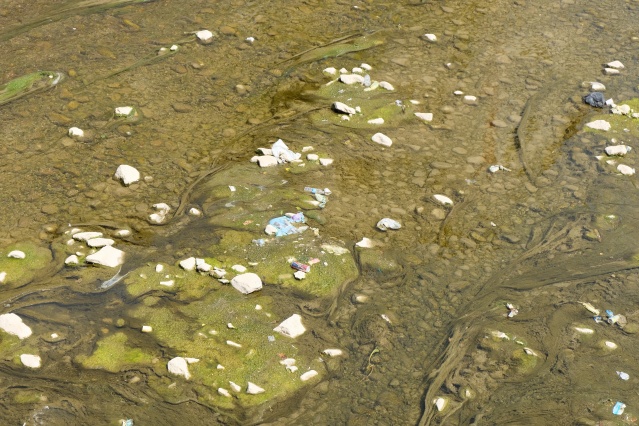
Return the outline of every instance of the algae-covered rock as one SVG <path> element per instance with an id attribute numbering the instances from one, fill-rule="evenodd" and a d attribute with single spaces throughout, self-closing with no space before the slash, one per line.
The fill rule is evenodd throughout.
<path id="1" fill-rule="evenodd" d="M 82 355 L 76 356 L 76 361 L 80 363 L 83 367 L 93 369 L 102 369 L 114 373 L 130 368 L 150 365 L 153 359 L 153 356 L 139 348 L 127 344 L 128 338 L 124 332 L 118 332 L 104 338 L 97 342 L 97 347 L 90 356 Z"/>
<path id="2" fill-rule="evenodd" d="M 0 284 L 0 288 L 14 288 L 19 287 L 33 280 L 42 269 L 51 264 L 52 260 L 52 254 L 49 249 L 32 242 L 19 242 L 6 247 L 0 250 L 0 273 L 6 273 L 5 279 Z M 6 257 L 13 250 L 18 250 L 26 254 L 24 259 Z"/>
<path id="3" fill-rule="evenodd" d="M 622 137 L 625 141 L 630 137 L 639 138 L 639 118 L 634 118 L 630 115 L 616 114 L 598 114 L 588 118 L 588 122 L 591 122 L 599 120 L 604 120 L 610 124 L 610 129 L 607 131 L 594 129 L 586 125 L 583 129 L 586 132 L 604 135 L 608 138 L 617 137 Z M 635 113 L 639 112 L 639 98 L 635 98 L 630 100 L 620 102 L 620 104 L 616 106 L 619 107 L 625 105 L 629 106 L 631 113 Z"/>

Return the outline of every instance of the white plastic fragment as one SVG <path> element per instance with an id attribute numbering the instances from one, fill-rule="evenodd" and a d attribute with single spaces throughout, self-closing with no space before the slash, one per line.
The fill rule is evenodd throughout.
<path id="1" fill-rule="evenodd" d="M 322 351 L 322 353 L 331 357 L 334 357 L 343 355 L 343 351 L 340 349 L 326 349 Z"/>
<path id="2" fill-rule="evenodd" d="M 622 174 L 627 176 L 631 176 L 635 174 L 635 168 L 633 168 L 629 166 L 623 164 L 620 164 L 617 166 L 617 170 Z"/>
<path id="3" fill-rule="evenodd" d="M 625 68 L 625 66 L 620 61 L 616 60 L 606 64 L 608 68 L 621 69 Z"/>
<path id="4" fill-rule="evenodd" d="M 85 260 L 89 263 L 93 263 L 109 267 L 116 267 L 124 263 L 125 253 L 122 251 L 111 246 L 105 246 L 95 253 L 87 256 Z"/>
<path id="5" fill-rule="evenodd" d="M 444 195 L 440 194 L 436 194 L 432 196 L 434 197 L 433 198 L 440 203 L 445 206 L 451 206 L 453 205 L 453 201 L 448 197 Z"/>
<path id="6" fill-rule="evenodd" d="M 114 177 L 122 182 L 126 186 L 127 186 L 140 180 L 140 172 L 132 166 L 126 165 L 120 165 L 115 172 Z"/>
<path id="7" fill-rule="evenodd" d="M 259 394 L 265 392 L 265 390 L 257 385 L 251 382 L 248 382 L 247 385 L 247 394 L 253 394 L 251 395 Z"/>
<path id="8" fill-rule="evenodd" d="M 606 154 L 610 156 L 622 156 L 626 154 L 632 150 L 633 149 L 629 146 L 625 145 L 611 145 L 613 146 L 608 146 L 604 149 Z"/>
<path id="9" fill-rule="evenodd" d="M 193 271 L 195 268 L 196 263 L 196 259 L 194 257 L 190 257 L 179 262 L 180 267 L 181 267 L 185 270 L 189 271 Z"/>
<path id="10" fill-rule="evenodd" d="M 337 101 L 333 103 L 332 107 L 334 111 L 343 113 L 348 114 L 356 114 L 356 110 L 353 108 L 341 102 Z"/>
<path id="11" fill-rule="evenodd" d="M 376 244 L 374 241 L 366 237 L 363 237 L 360 241 L 356 243 L 356 246 L 362 248 L 371 248 L 375 246 Z"/>
<path id="12" fill-rule="evenodd" d="M 110 246 L 114 244 L 116 242 L 112 239 L 106 238 L 102 238 L 98 237 L 100 238 L 94 238 L 87 240 L 87 245 L 90 247 L 94 248 L 98 248 L 106 246 Z"/>
<path id="13" fill-rule="evenodd" d="M 303 381 L 307 381 L 311 379 L 319 374 L 316 370 L 309 370 L 301 375 L 300 378 Z"/>
<path id="14" fill-rule="evenodd" d="M 64 264 L 69 266 L 71 265 L 75 265 L 79 264 L 79 260 L 77 255 L 74 254 L 67 257 L 64 262 L 66 263 Z"/>
<path id="15" fill-rule="evenodd" d="M 371 138 L 373 142 L 389 147 L 393 144 L 392 140 L 387 136 L 382 133 L 376 133 Z"/>
<path id="16" fill-rule="evenodd" d="M 300 314 L 293 314 L 292 316 L 285 320 L 272 330 L 288 337 L 295 338 L 303 334 L 306 330 L 302 323 Z"/>
<path id="17" fill-rule="evenodd" d="M 260 290 L 262 287 L 262 282 L 260 278 L 257 274 L 253 273 L 245 273 L 235 276 L 231 281 L 231 285 L 237 290 L 244 294 L 249 294 L 256 291 Z"/>
<path id="18" fill-rule="evenodd" d="M 188 380 L 191 376 L 188 370 L 188 366 L 186 358 L 181 357 L 175 357 L 168 362 L 167 367 L 169 372 L 173 374 L 182 376 Z"/>
<path id="19" fill-rule="evenodd" d="M 417 112 L 413 114 L 424 121 L 428 122 L 432 121 L 433 117 L 433 114 L 431 113 L 423 113 Z"/>
<path id="20" fill-rule="evenodd" d="M 10 252 L 9 252 L 7 256 L 9 258 L 20 259 L 24 259 L 26 258 L 26 254 L 22 251 L 18 250 L 14 250 Z"/>
<path id="21" fill-rule="evenodd" d="M 376 226 L 379 230 L 384 231 L 388 230 L 389 229 L 393 230 L 397 230 L 401 228 L 401 224 L 397 221 L 389 218 L 384 218 L 379 221 L 378 222 Z"/>
<path id="22" fill-rule="evenodd" d="M 20 360 L 23 365 L 30 368 L 40 368 L 41 364 L 41 357 L 37 355 L 29 354 L 21 354 L 20 356 Z"/>
<path id="23" fill-rule="evenodd" d="M 629 374 L 621 371 L 616 371 L 616 372 L 620 379 L 624 380 L 625 381 L 629 380 L 630 377 Z"/>
<path id="24" fill-rule="evenodd" d="M 98 238 L 102 237 L 104 235 L 100 232 L 79 232 L 73 234 L 73 239 L 80 241 L 88 241 L 89 239 Z"/>
<path id="25" fill-rule="evenodd" d="M 282 139 L 279 139 L 271 146 L 272 154 L 279 162 L 292 162 L 300 159 L 301 155 L 300 153 L 296 153 L 289 149 Z"/>
<path id="26" fill-rule="evenodd" d="M 502 165 L 492 165 L 487 169 L 492 173 L 496 173 L 496 172 L 501 170 L 506 171 L 512 171 Z"/>
<path id="27" fill-rule="evenodd" d="M 152 327 L 147 325 L 143 325 L 141 329 L 142 332 L 145 333 L 149 333 L 153 331 Z"/>
<path id="28" fill-rule="evenodd" d="M 427 40 L 431 42 L 436 42 L 437 40 L 437 38 L 435 34 L 433 34 L 427 33 L 429 34 L 424 34 L 423 37 Z"/>
<path id="29" fill-rule="evenodd" d="M 298 280 L 302 280 L 306 278 L 306 273 L 302 271 L 297 271 L 293 274 L 294 276 L 294 278 Z"/>
<path id="30" fill-rule="evenodd" d="M 22 319 L 16 314 L 12 313 L 0 315 L 0 329 L 8 333 L 16 336 L 21 339 L 27 338 L 32 334 L 32 330 L 27 325 L 23 323 Z"/>

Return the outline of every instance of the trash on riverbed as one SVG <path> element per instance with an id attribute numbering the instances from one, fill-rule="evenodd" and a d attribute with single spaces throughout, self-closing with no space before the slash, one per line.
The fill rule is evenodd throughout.
<path id="1" fill-rule="evenodd" d="M 134 426 L 134 424 L 133 419 L 123 419 L 121 420 L 120 421 L 120 425 L 123 426 Z"/>
<path id="2" fill-rule="evenodd" d="M 379 230 L 383 231 L 387 231 L 389 229 L 393 230 L 397 230 L 401 228 L 401 224 L 398 222 L 392 219 L 388 218 L 383 218 L 378 222 L 376 226 Z"/>
<path id="3" fill-rule="evenodd" d="M 629 374 L 621 371 L 616 371 L 616 372 L 620 379 L 624 380 L 625 381 L 629 380 L 630 377 Z"/>
<path id="4" fill-rule="evenodd" d="M 591 93 L 583 97 L 584 102 L 590 105 L 591 106 L 599 108 L 603 108 L 605 105 L 605 99 L 603 93 L 599 92 L 591 92 Z"/>
<path id="5" fill-rule="evenodd" d="M 157 211 L 149 216 L 149 221 L 154 224 L 160 224 L 164 222 L 170 210 L 170 206 L 165 203 L 157 203 L 152 206 Z"/>
<path id="6" fill-rule="evenodd" d="M 266 234 L 273 235 L 277 237 L 299 233 L 300 233 L 308 229 L 308 226 L 302 226 L 298 228 L 293 224 L 298 223 L 305 223 L 305 218 L 302 212 L 297 213 L 284 216 L 271 219 L 265 230 Z"/>
<path id="7" fill-rule="evenodd" d="M 7 257 L 17 259 L 24 259 L 26 258 L 26 254 L 22 251 L 18 250 L 14 250 L 9 253 L 8 253 Z"/>
<path id="8" fill-rule="evenodd" d="M 507 315 L 508 318 L 512 318 L 518 314 L 519 313 L 518 309 L 514 308 L 516 307 L 510 303 L 507 303 L 506 306 L 509 311 Z"/>
<path id="9" fill-rule="evenodd" d="M 599 315 L 600 313 L 599 309 L 596 308 L 591 304 L 587 302 L 580 302 L 587 310 L 595 315 Z"/>
<path id="10" fill-rule="evenodd" d="M 330 195 L 332 192 L 327 188 L 321 189 L 310 187 L 306 187 L 305 186 L 304 191 L 309 192 L 313 194 Z"/>
<path id="11" fill-rule="evenodd" d="M 277 158 L 279 162 L 292 162 L 300 159 L 301 155 L 300 153 L 296 153 L 289 149 L 286 144 L 281 140 L 283 139 L 278 139 L 273 145 L 271 149 L 272 151 L 272 155 Z"/>
<path id="12" fill-rule="evenodd" d="M 622 415 L 627 405 L 622 402 L 616 402 L 612 410 L 612 413 L 615 415 Z"/>
<path id="13" fill-rule="evenodd" d="M 491 165 L 488 169 L 490 173 L 495 173 L 500 170 L 504 171 L 508 171 L 510 172 L 512 170 L 507 168 L 502 165 Z"/>
<path id="14" fill-rule="evenodd" d="M 300 262 L 295 261 L 291 263 L 291 267 L 296 270 L 299 271 L 306 273 L 310 272 L 310 266 L 302 263 Z"/>

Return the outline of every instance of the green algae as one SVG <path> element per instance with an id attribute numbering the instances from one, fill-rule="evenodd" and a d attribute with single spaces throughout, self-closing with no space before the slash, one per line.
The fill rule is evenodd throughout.
<path id="1" fill-rule="evenodd" d="M 604 120 L 611 124 L 611 128 L 607 131 L 593 129 L 585 125 L 583 129 L 586 132 L 603 135 L 607 137 L 616 136 L 626 140 L 631 137 L 634 138 L 639 138 L 639 120 L 626 115 L 614 114 L 597 114 L 590 118 L 589 121 Z M 630 106 L 632 112 L 639 112 L 639 98 L 634 98 L 630 100 L 621 102 L 618 106 L 626 105 Z"/>
<path id="2" fill-rule="evenodd" d="M 139 348 L 130 347 L 127 343 L 128 339 L 127 335 L 123 332 L 118 332 L 104 338 L 97 342 L 97 347 L 90 356 L 78 355 L 76 359 L 83 367 L 91 369 L 102 369 L 114 373 L 122 371 L 126 369 L 149 365 L 153 361 L 153 356 Z"/>
<path id="3" fill-rule="evenodd" d="M 194 272 L 186 271 L 177 266 L 165 265 L 162 272 L 156 272 L 155 265 L 148 265 L 131 272 L 124 280 L 126 290 L 129 295 L 136 297 L 151 293 L 164 294 L 169 294 L 174 296 L 176 300 L 185 301 L 200 299 L 208 293 L 215 290 L 220 287 L 220 284 L 210 276 Z M 215 262 L 209 259 L 210 264 Z"/>
<path id="4" fill-rule="evenodd" d="M 41 402 L 43 401 L 43 394 L 36 390 L 21 389 L 16 392 L 13 396 L 13 402 L 20 404 L 31 404 Z"/>
<path id="5" fill-rule="evenodd" d="M 6 358 L 10 358 L 17 354 L 22 348 L 21 340 L 16 336 L 5 332 L 0 329 L 0 356 Z"/>
<path id="6" fill-rule="evenodd" d="M 6 272 L 6 278 L 3 284 L 0 284 L 0 288 L 9 286 L 13 288 L 21 286 L 33 280 L 37 275 L 39 271 L 51 264 L 53 258 L 51 251 L 47 248 L 31 242 L 20 242 L 11 245 L 0 250 L 0 272 Z M 25 253 L 25 259 L 20 259 L 10 258 L 6 255 L 14 250 L 19 250 Z"/>

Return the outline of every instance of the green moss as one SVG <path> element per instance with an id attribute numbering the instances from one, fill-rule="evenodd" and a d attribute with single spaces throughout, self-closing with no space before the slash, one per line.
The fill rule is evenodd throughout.
<path id="1" fill-rule="evenodd" d="M 18 390 L 13 397 L 13 401 L 18 404 L 31 404 L 35 403 L 42 402 L 42 398 L 43 396 L 41 392 L 34 390 Z"/>
<path id="2" fill-rule="evenodd" d="M 134 297 L 138 297 L 146 293 L 169 294 L 174 295 L 177 300 L 185 301 L 199 299 L 209 292 L 218 289 L 220 284 L 210 276 L 194 272 L 185 271 L 178 266 L 165 266 L 163 271 L 159 273 L 155 271 L 155 265 L 148 265 L 134 271 L 127 276 L 124 281 L 126 287 L 127 293 Z M 167 283 L 173 280 L 173 285 L 169 286 L 160 284 L 161 281 Z"/>
<path id="3" fill-rule="evenodd" d="M 49 249 L 30 242 L 18 242 L 0 250 L 0 272 L 6 272 L 6 278 L 4 284 L 0 284 L 0 288 L 7 286 L 14 288 L 25 284 L 29 282 L 37 275 L 38 271 L 49 265 L 52 261 L 52 255 Z M 7 254 L 14 250 L 19 250 L 25 253 L 25 259 L 8 258 Z"/>
<path id="4" fill-rule="evenodd" d="M 520 374 L 526 374 L 531 372 L 536 366 L 539 359 L 537 356 L 527 353 L 522 347 L 513 351 L 511 358 L 512 363 L 516 370 Z"/>
<path id="5" fill-rule="evenodd" d="M 597 120 L 604 120 L 610 123 L 611 129 L 608 131 L 597 130 L 584 126 L 583 131 L 604 135 L 607 137 L 619 136 L 625 139 L 629 137 L 639 137 L 639 120 L 625 115 L 609 114 L 598 114 L 588 119 L 589 122 Z M 621 103 L 618 106 L 625 105 L 630 106 L 632 112 L 639 112 L 639 99 L 635 98 Z"/>
<path id="6" fill-rule="evenodd" d="M 97 347 L 90 356 L 79 355 L 76 359 L 83 367 L 93 369 L 102 369 L 113 373 L 121 371 L 125 369 L 143 365 L 149 365 L 154 357 L 139 348 L 133 348 L 127 345 L 128 337 L 122 332 L 118 332 L 104 338 L 97 343 Z"/>
<path id="7" fill-rule="evenodd" d="M 21 340 L 16 336 L 12 335 L 0 330 L 0 355 L 6 358 L 12 357 L 14 355 L 20 350 L 21 346 Z"/>

